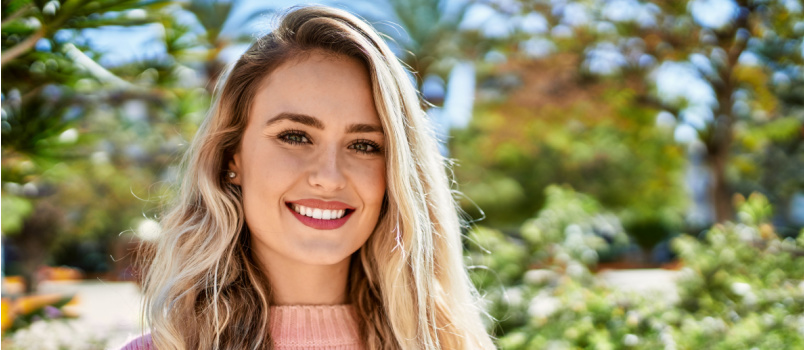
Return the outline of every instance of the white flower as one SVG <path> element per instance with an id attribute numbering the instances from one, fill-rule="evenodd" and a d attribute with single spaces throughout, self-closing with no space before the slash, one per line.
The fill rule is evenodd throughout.
<path id="1" fill-rule="evenodd" d="M 41 26 L 41 22 L 37 18 L 33 17 L 29 17 L 23 20 L 24 25 L 30 29 L 38 30 Z"/>
<path id="2" fill-rule="evenodd" d="M 55 0 L 51 0 L 53 1 L 50 1 L 43 7 L 42 12 L 47 15 L 50 16 L 54 16 L 59 8 L 59 2 Z"/>
<path id="3" fill-rule="evenodd" d="M 750 292 L 751 291 L 751 287 L 749 284 L 741 282 L 736 282 L 731 285 L 731 289 L 733 293 L 740 296 L 744 296 Z"/>
<path id="4" fill-rule="evenodd" d="M 715 318 L 709 316 L 702 318 L 701 324 L 705 331 L 709 333 L 725 332 L 727 330 L 727 326 L 723 320 L 719 318 Z"/>
<path id="5" fill-rule="evenodd" d="M 568 275 L 574 278 L 579 278 L 583 276 L 585 272 L 585 267 L 579 263 L 575 262 L 571 262 L 568 266 L 566 271 Z"/>
<path id="6" fill-rule="evenodd" d="M 599 257 L 596 251 L 591 249 L 585 249 L 581 255 L 581 259 L 584 263 L 589 264 L 594 264 L 598 262 L 599 258 Z"/>
<path id="7" fill-rule="evenodd" d="M 757 297 L 754 293 L 750 292 L 743 297 L 743 302 L 747 305 L 751 306 L 756 304 L 757 300 Z"/>
<path id="8" fill-rule="evenodd" d="M 523 299 L 523 293 L 521 289 L 522 288 L 512 287 L 513 288 L 508 288 L 505 293 L 506 296 L 508 300 L 509 305 L 519 305 L 522 303 Z"/>
<path id="9" fill-rule="evenodd" d="M 66 130 L 59 135 L 58 139 L 60 143 L 68 144 L 76 142 L 79 136 L 78 130 L 74 128 L 71 128 Z"/>
<path id="10" fill-rule="evenodd" d="M 37 321 L 33 323 L 28 327 L 17 332 L 12 335 L 9 340 L 9 344 L 6 343 L 6 336 L 3 341 L 4 348 L 7 344 L 12 348 L 21 348 L 35 350 L 51 350 L 96 349 L 101 349 L 105 347 L 106 339 L 103 339 L 98 332 L 89 325 L 76 320 L 71 320 L 67 321 Z"/>
<path id="11" fill-rule="evenodd" d="M 546 293 L 541 293 L 533 298 L 530 303 L 528 310 L 528 314 L 533 317 L 540 318 L 546 318 L 548 317 L 558 310 L 560 303 L 558 299 L 550 296 Z"/>
<path id="12" fill-rule="evenodd" d="M 565 264 L 572 260 L 572 259 L 569 254 L 568 254 L 565 252 L 561 252 L 555 256 L 555 262 L 559 264 Z"/>
<path id="13" fill-rule="evenodd" d="M 110 161 L 108 153 L 101 151 L 100 151 L 92 153 L 90 158 L 92 163 L 98 165 L 104 164 L 108 164 Z"/>
<path id="14" fill-rule="evenodd" d="M 630 347 L 638 345 L 639 341 L 639 337 L 637 335 L 631 334 L 626 334 L 624 338 L 623 342 L 625 345 Z"/>
<path id="15" fill-rule="evenodd" d="M 639 324 L 640 318 L 640 317 L 639 313 L 633 310 L 630 310 L 626 315 L 626 323 L 628 326 L 635 327 Z"/>
<path id="16" fill-rule="evenodd" d="M 525 273 L 523 278 L 526 283 L 533 284 L 540 284 L 547 283 L 551 281 L 557 277 L 557 275 L 554 271 L 543 269 L 533 269 L 529 270 Z"/>

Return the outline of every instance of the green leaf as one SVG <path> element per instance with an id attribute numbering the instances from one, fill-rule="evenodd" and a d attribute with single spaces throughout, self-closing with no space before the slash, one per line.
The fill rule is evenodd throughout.
<path id="1" fill-rule="evenodd" d="M 29 199 L 9 194 L 2 193 L 2 232 L 6 235 L 12 235 L 16 233 L 20 230 L 25 219 L 32 213 L 33 205 Z"/>

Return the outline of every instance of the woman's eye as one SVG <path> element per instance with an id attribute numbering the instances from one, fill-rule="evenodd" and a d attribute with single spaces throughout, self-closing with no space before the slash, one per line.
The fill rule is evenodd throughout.
<path id="1" fill-rule="evenodd" d="M 366 140 L 362 140 L 354 143 L 348 147 L 360 153 L 367 154 L 374 154 L 379 153 L 380 150 L 378 145 L 375 144 Z"/>
<path id="2" fill-rule="evenodd" d="M 305 134 L 297 132 L 290 132 L 279 135 L 279 139 L 284 142 L 295 145 L 309 143 L 309 139 Z"/>

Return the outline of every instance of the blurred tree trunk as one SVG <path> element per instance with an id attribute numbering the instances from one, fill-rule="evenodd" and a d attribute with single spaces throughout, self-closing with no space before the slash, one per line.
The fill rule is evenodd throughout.
<path id="1" fill-rule="evenodd" d="M 24 221 L 21 231 L 10 237 L 10 243 L 18 248 L 20 255 L 19 267 L 25 283 L 25 293 L 34 293 L 42 277 L 37 274 L 37 270 L 46 264 L 52 246 L 62 227 L 64 213 L 58 208 L 44 200 L 38 200 L 31 216 Z"/>
<path id="2" fill-rule="evenodd" d="M 712 201 L 716 222 L 722 222 L 732 220 L 734 216 L 734 210 L 731 199 L 732 193 L 728 185 L 725 173 L 728 160 L 728 149 L 719 149 L 715 150 L 709 149 L 707 156 L 707 163 L 712 173 L 713 184 L 710 188 L 710 197 Z"/>
<path id="3" fill-rule="evenodd" d="M 710 196 L 713 206 L 714 218 L 716 222 L 722 222 L 734 219 L 734 207 L 732 201 L 732 190 L 729 185 L 726 173 L 732 147 L 735 117 L 732 110 L 733 103 L 732 98 L 735 91 L 738 87 L 733 74 L 739 58 L 745 49 L 749 35 L 748 20 L 750 14 L 754 9 L 749 7 L 746 0 L 742 0 L 737 3 L 745 12 L 741 11 L 733 25 L 717 33 L 717 47 L 727 54 L 719 68 L 717 79 L 710 79 L 710 83 L 714 89 L 718 105 L 714 111 L 715 119 L 710 125 L 709 132 L 704 138 L 707 149 L 707 157 L 706 162 L 710 169 L 713 182 L 710 188 Z"/>

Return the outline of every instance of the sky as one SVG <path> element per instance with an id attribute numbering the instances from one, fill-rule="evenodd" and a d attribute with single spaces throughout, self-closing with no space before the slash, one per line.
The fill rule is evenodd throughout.
<path id="1" fill-rule="evenodd" d="M 105 27 L 101 29 L 86 29 L 82 33 L 89 41 L 92 48 L 105 54 L 100 63 L 105 66 L 113 66 L 145 58 L 151 58 L 164 54 L 165 48 L 159 38 L 163 36 L 163 28 L 157 24 L 144 26 L 130 27 Z M 297 5 L 314 4 L 308 1 L 286 0 L 273 0 L 269 1 L 237 1 L 233 11 L 232 17 L 224 26 L 222 34 L 227 36 L 234 37 L 242 34 L 255 35 L 265 32 L 273 18 L 273 13 Z M 222 57 L 228 62 L 234 61 L 246 49 L 246 45 L 239 45 L 223 52 Z M 246 26 L 242 25 L 252 13 L 265 13 L 265 17 L 254 20 Z M 348 1 L 329 1 L 324 4 L 348 9 Z M 381 9 L 376 6 L 367 8 L 370 13 L 381 17 Z M 175 12 L 188 21 L 193 22 L 191 13 L 182 15 L 183 9 Z"/>

